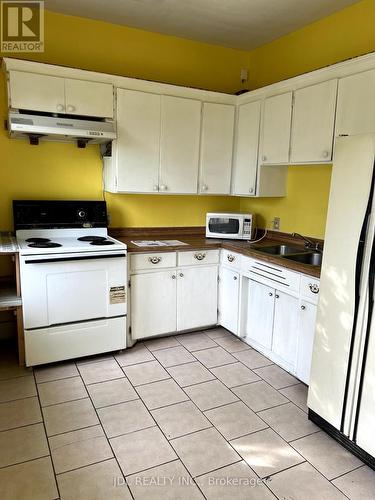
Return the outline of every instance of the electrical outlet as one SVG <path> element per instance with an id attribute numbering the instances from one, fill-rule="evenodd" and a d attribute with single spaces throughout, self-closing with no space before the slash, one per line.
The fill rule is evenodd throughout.
<path id="1" fill-rule="evenodd" d="M 280 217 L 274 217 L 273 220 L 273 230 L 280 230 Z"/>

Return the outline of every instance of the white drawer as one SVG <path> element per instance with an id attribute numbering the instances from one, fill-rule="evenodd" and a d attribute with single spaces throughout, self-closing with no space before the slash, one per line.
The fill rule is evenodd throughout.
<path id="1" fill-rule="evenodd" d="M 240 254 L 226 250 L 222 250 L 220 260 L 221 264 L 233 269 L 240 270 L 241 266 L 241 258 L 242 258 L 241 254 Z"/>
<path id="2" fill-rule="evenodd" d="M 316 303 L 318 302 L 319 293 L 320 285 L 320 279 L 316 278 L 310 276 L 302 275 L 301 280 L 301 297 L 305 298 L 311 302 Z"/>
<path id="3" fill-rule="evenodd" d="M 178 266 L 202 265 L 213 264 L 219 264 L 219 249 L 215 250 L 198 250 L 194 251 L 178 252 Z"/>
<path id="4" fill-rule="evenodd" d="M 130 254 L 130 268 L 131 272 L 139 270 L 152 270 L 162 268 L 167 268 L 176 267 L 176 252 L 152 252 L 154 253 L 137 254 L 139 253 Z"/>
<path id="5" fill-rule="evenodd" d="M 301 277 L 300 273 L 294 272 L 286 268 L 275 265 L 274 264 L 254 259 L 246 259 L 242 267 L 242 271 L 249 277 L 254 280 L 268 285 L 277 289 L 299 293 Z"/>

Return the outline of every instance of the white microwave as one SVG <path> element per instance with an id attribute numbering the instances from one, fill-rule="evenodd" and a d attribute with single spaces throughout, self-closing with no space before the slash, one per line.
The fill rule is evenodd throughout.
<path id="1" fill-rule="evenodd" d="M 253 238 L 255 226 L 255 214 L 233 213 L 206 213 L 206 237 L 226 239 L 234 239 L 249 240 Z"/>

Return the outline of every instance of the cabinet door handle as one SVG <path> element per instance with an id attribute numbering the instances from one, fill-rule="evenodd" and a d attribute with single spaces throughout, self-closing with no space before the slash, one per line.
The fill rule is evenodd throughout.
<path id="1" fill-rule="evenodd" d="M 155 191 L 158 191 L 159 189 L 159 187 L 156 183 L 153 187 L 154 192 Z"/>
<path id="2" fill-rule="evenodd" d="M 198 260 L 198 261 L 202 261 L 206 256 L 206 254 L 204 253 L 196 253 L 194 256 L 194 258 Z"/>
<path id="3" fill-rule="evenodd" d="M 181 277 L 184 277 L 184 274 L 183 273 L 179 273 L 180 278 Z"/>
<path id="4" fill-rule="evenodd" d="M 72 105 L 68 105 L 67 107 L 67 111 L 70 112 L 74 112 L 76 109 L 76 107 Z"/>
<path id="5" fill-rule="evenodd" d="M 252 188 L 249 188 L 249 192 L 250 194 L 254 193 L 254 188 L 250 187 Z"/>
<path id="6" fill-rule="evenodd" d="M 235 260 L 235 256 L 231 254 L 229 254 L 228 256 L 227 254 L 227 259 L 229 262 L 233 262 Z"/>
<path id="7" fill-rule="evenodd" d="M 302 305 L 301 306 L 301 310 L 305 310 L 306 308 L 306 306 Z"/>
<path id="8" fill-rule="evenodd" d="M 163 184 L 161 185 L 160 186 L 160 190 L 162 191 L 166 191 L 167 190 L 167 186 Z"/>
<path id="9" fill-rule="evenodd" d="M 172 275 L 171 277 L 172 279 L 176 279 L 176 275 Z"/>
<path id="10" fill-rule="evenodd" d="M 262 161 L 267 161 L 267 156 L 265 155 L 262 156 Z"/>
<path id="11" fill-rule="evenodd" d="M 314 283 L 309 283 L 309 288 L 312 293 L 317 294 L 319 291 L 319 285 Z"/>
<path id="12" fill-rule="evenodd" d="M 238 279 L 237 276 L 234 276 L 233 279 L 236 280 Z"/>
<path id="13" fill-rule="evenodd" d="M 328 158 L 330 156 L 330 152 L 328 150 L 324 150 L 326 151 L 323 151 L 323 158 Z"/>
<path id="14" fill-rule="evenodd" d="M 56 110 L 60 112 L 64 111 L 64 105 L 60 104 L 58 104 L 56 108 L 58 109 Z"/>
<path id="15" fill-rule="evenodd" d="M 162 257 L 158 257 L 154 256 L 155 257 L 149 257 L 149 259 L 148 259 L 150 263 L 155 264 L 156 264 L 160 263 L 162 259 L 160 258 Z"/>
<path id="16" fill-rule="evenodd" d="M 269 296 L 272 297 L 273 295 L 273 293 L 271 292 L 269 292 Z"/>
<path id="17" fill-rule="evenodd" d="M 204 184 L 203 183 L 202 188 L 201 186 L 202 191 L 207 191 L 208 190 L 208 186 Z"/>
<path id="18" fill-rule="evenodd" d="M 277 298 L 281 297 L 277 294 L 275 296 L 275 298 L 279 299 Z"/>

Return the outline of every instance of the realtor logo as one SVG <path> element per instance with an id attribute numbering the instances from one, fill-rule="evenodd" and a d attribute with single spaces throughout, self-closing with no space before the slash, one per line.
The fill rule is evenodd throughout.
<path id="1" fill-rule="evenodd" d="M 1 1 L 1 52 L 44 52 L 44 1 L 32 1 L 10 0 L 8 1 Z"/>

